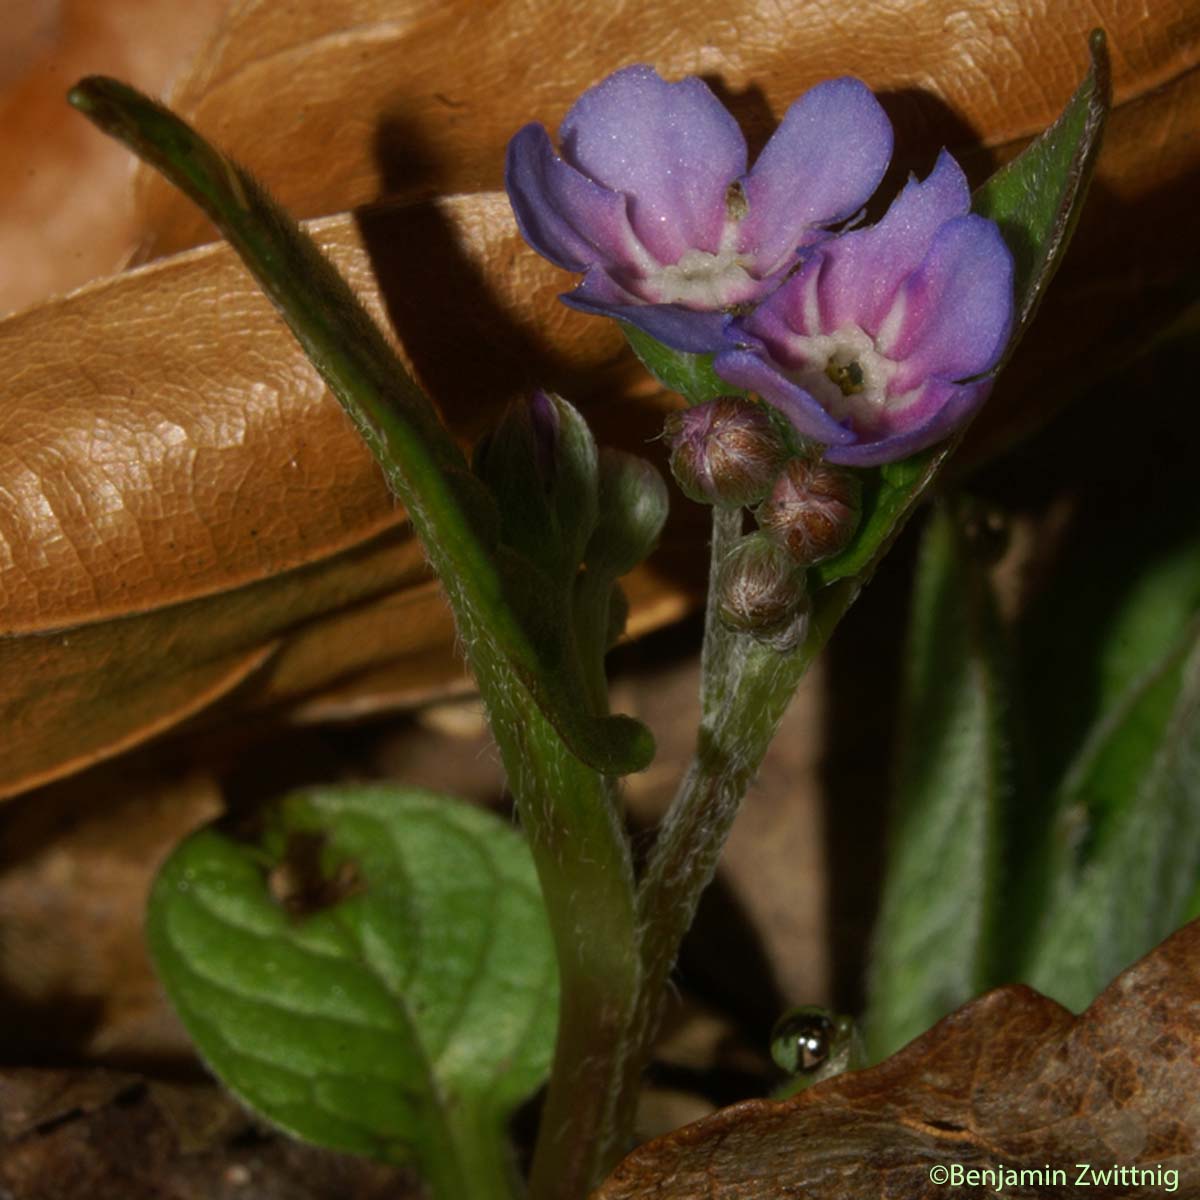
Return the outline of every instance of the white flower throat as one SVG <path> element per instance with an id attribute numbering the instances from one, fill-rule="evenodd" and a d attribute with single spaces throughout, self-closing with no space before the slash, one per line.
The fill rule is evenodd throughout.
<path id="1" fill-rule="evenodd" d="M 747 269 L 750 259 L 730 248 L 723 248 L 715 254 L 695 249 L 686 250 L 677 263 L 661 268 L 650 281 L 661 303 L 678 303 L 690 308 L 705 309 L 720 309 L 739 302 L 755 291 L 756 282 Z"/>
<path id="2" fill-rule="evenodd" d="M 719 247 L 715 253 L 693 248 L 684 252 L 677 262 L 647 272 L 647 280 L 660 303 L 677 303 L 689 308 L 705 310 L 728 308 L 757 295 L 759 282 L 751 273 L 753 256 L 738 250 L 740 224 L 749 209 L 742 184 L 736 181 L 728 186 L 725 196 L 725 215 Z"/>
<path id="3" fill-rule="evenodd" d="M 810 393 L 834 419 L 860 427 L 871 427 L 889 406 L 887 387 L 898 366 L 879 351 L 873 339 L 854 323 L 833 333 L 810 336 L 796 335 L 788 340 L 788 350 L 805 364 L 787 371 L 788 378 Z"/>

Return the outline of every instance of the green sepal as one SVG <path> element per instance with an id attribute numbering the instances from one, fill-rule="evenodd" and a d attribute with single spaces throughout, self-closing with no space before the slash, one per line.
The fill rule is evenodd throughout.
<path id="1" fill-rule="evenodd" d="M 150 896 L 146 927 L 155 967 L 177 1011 L 206 1061 L 239 1099 L 280 1127 L 315 1143 L 395 1162 L 417 1162 L 441 1198 L 459 1194 L 504 1195 L 505 1176 L 512 1172 L 504 1134 L 508 1116 L 546 1078 L 554 1041 L 558 990 L 553 946 L 528 847 L 510 825 L 487 811 L 432 793 L 383 785 L 318 788 L 292 795 L 268 814 L 253 841 L 240 840 L 216 826 L 199 830 L 178 847 L 161 870 Z"/>
<path id="2" fill-rule="evenodd" d="M 390 487 L 400 497 L 453 606 L 475 675 L 488 675 L 477 660 L 483 655 L 499 655 L 574 754 L 603 773 L 617 775 L 645 768 L 654 756 L 654 741 L 647 728 L 630 717 L 596 717 L 585 704 L 582 679 L 562 676 L 562 664 L 573 660 L 542 635 L 550 622 L 542 618 L 532 625 L 508 603 L 508 583 L 496 556 L 493 534 L 503 526 L 494 500 L 471 473 L 457 445 L 355 294 L 313 242 L 246 171 L 213 148 L 180 118 L 127 85 L 98 76 L 84 80 L 70 91 L 69 101 L 105 132 L 122 141 L 199 204 L 221 230 L 272 301 L 382 467 Z"/>
<path id="3" fill-rule="evenodd" d="M 745 394 L 744 390 L 734 386 L 723 380 L 713 370 L 714 353 L 697 354 L 679 351 L 665 345 L 635 326 L 625 322 L 619 322 L 626 339 L 643 365 L 664 387 L 683 396 L 689 405 L 698 405 L 721 396 Z"/>

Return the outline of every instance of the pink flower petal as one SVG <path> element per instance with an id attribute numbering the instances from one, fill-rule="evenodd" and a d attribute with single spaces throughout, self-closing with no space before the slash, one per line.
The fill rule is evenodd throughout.
<path id="1" fill-rule="evenodd" d="M 939 230 L 924 261 L 897 292 L 892 314 L 885 318 L 880 350 L 903 365 L 891 386 L 899 393 L 928 379 L 959 380 L 987 371 L 996 364 L 1011 331 L 1013 299 L 1013 264 L 1011 254 L 996 224 L 974 214 L 947 221 Z"/>
<path id="2" fill-rule="evenodd" d="M 905 278 L 921 265 L 940 227 L 947 221 L 970 211 L 970 192 L 964 175 L 954 159 L 944 150 L 930 175 L 922 182 L 911 177 L 878 224 L 846 233 L 826 245 L 828 262 L 821 281 L 820 294 L 824 324 L 833 330 L 853 321 L 874 337 L 891 308 L 896 292 Z"/>
<path id="3" fill-rule="evenodd" d="M 532 123 L 517 133 L 509 143 L 506 164 L 506 185 L 521 234 L 533 248 L 560 267 L 579 272 L 598 261 L 639 270 L 652 263 L 629 225 L 624 197 L 593 182 L 556 155 L 544 127 Z"/>

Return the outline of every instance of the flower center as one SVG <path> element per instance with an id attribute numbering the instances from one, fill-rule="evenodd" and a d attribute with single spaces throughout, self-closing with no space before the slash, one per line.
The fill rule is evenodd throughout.
<path id="1" fill-rule="evenodd" d="M 856 325 L 849 325 L 834 333 L 789 339 L 788 349 L 801 364 L 787 372 L 792 381 L 804 388 L 838 421 L 850 424 L 860 432 L 866 432 L 877 426 L 887 407 L 887 386 L 898 365 L 878 351 L 872 338 Z"/>
<path id="2" fill-rule="evenodd" d="M 865 373 L 862 366 L 857 359 L 848 357 L 845 351 L 838 351 L 826 362 L 825 375 L 838 386 L 844 396 L 858 395 L 863 392 L 865 385 Z"/>
<path id="3" fill-rule="evenodd" d="M 696 249 L 688 249 L 676 263 L 662 268 L 647 279 L 655 292 L 657 303 L 681 303 L 684 307 L 706 310 L 721 309 L 746 299 L 757 292 L 758 285 L 746 268 L 750 259 L 724 247 L 716 254 Z"/>
<path id="4" fill-rule="evenodd" d="M 742 183 L 734 180 L 725 191 L 725 216 L 716 252 L 692 248 L 686 250 L 674 264 L 649 267 L 632 290 L 650 303 L 679 304 L 690 309 L 731 311 L 741 304 L 759 298 L 763 289 L 762 282 L 749 272 L 754 256 L 738 251 L 740 223 L 749 210 Z"/>

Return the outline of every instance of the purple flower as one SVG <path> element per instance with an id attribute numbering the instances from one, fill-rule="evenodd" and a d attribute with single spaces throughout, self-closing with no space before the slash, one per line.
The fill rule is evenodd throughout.
<path id="1" fill-rule="evenodd" d="M 765 298 L 796 264 L 796 250 L 824 239 L 826 228 L 858 213 L 877 186 L 890 158 L 893 132 L 885 115 L 866 85 L 849 77 L 818 84 L 793 104 L 749 173 L 745 140 L 735 120 L 698 77 L 669 84 L 647 65 L 622 69 L 583 94 L 560 126 L 561 158 L 543 126 L 531 123 L 514 136 L 507 151 L 506 184 L 522 235 L 534 249 L 561 267 L 585 274 L 580 286 L 562 298 L 574 308 L 627 320 L 675 349 L 698 353 L 720 348 L 728 311 Z"/>
<path id="2" fill-rule="evenodd" d="M 757 393 L 787 416 L 802 437 L 826 446 L 826 460 L 863 467 L 898 460 L 943 438 L 960 426 L 984 400 L 991 380 L 977 379 L 996 365 L 1010 334 L 1013 305 L 1013 259 L 995 223 L 971 213 L 967 182 L 955 160 L 944 151 L 927 180 L 911 179 L 878 225 L 851 231 L 812 249 L 801 268 L 750 315 L 734 323 L 729 334 L 742 339 L 746 347 L 718 353 L 713 366 L 722 379 Z"/>

